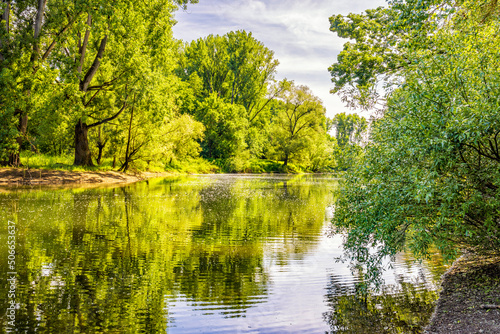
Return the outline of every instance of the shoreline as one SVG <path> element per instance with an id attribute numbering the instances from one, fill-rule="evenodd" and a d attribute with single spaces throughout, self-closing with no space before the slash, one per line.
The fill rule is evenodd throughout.
<path id="1" fill-rule="evenodd" d="M 500 333 L 500 256 L 482 256 L 466 253 L 456 260 L 447 272 L 443 275 L 441 285 L 442 289 L 436 304 L 435 309 L 428 326 L 424 330 L 424 334 L 471 334 L 475 333 L 492 334 Z"/>
<path id="2" fill-rule="evenodd" d="M 167 172 L 150 172 L 150 171 L 131 173 L 127 173 L 109 170 L 107 171 L 78 171 L 51 169 L 31 169 L 8 167 L 0 167 L 0 187 L 5 188 L 17 188 L 29 186 L 60 187 L 83 187 L 121 185 L 133 183 L 154 178 L 169 177 L 173 177 L 183 175 L 196 175 L 198 174 Z M 290 174 L 288 173 L 270 172 L 272 173 L 227 173 L 233 175 L 289 175 L 312 174 L 310 173 Z M 325 174 L 332 174 L 330 173 L 311 173 L 316 175 Z"/>
<path id="3" fill-rule="evenodd" d="M 50 169 L 35 169 L 13 168 L 0 168 L 0 186 L 5 187 L 14 188 L 30 186 L 95 186 L 118 185 L 133 183 L 157 177 L 164 177 L 173 176 L 177 174 L 163 172 L 143 172 L 131 174 L 115 171 L 74 171 Z"/>

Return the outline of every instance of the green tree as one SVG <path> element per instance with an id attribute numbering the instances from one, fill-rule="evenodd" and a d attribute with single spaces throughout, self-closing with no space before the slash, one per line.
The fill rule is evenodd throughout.
<path id="1" fill-rule="evenodd" d="M 275 153 L 284 162 L 284 166 L 287 166 L 289 161 L 295 157 L 296 159 L 302 153 L 313 147 L 318 140 L 324 138 L 325 130 L 325 109 L 319 99 L 313 95 L 309 88 L 305 86 L 296 86 L 291 84 L 289 88 L 283 91 L 280 95 L 280 100 L 275 111 L 275 116 L 272 120 L 271 141 L 274 147 Z"/>
<path id="2" fill-rule="evenodd" d="M 333 117 L 331 126 L 335 132 L 335 136 L 336 140 L 334 144 L 334 156 L 337 163 L 337 169 L 346 170 L 354 166 L 362 153 L 362 149 L 361 144 L 366 134 L 368 125 L 366 119 L 356 114 L 339 113 Z"/>
<path id="3" fill-rule="evenodd" d="M 498 189 L 500 185 L 498 140 L 500 129 L 497 101 L 500 73 L 498 7 L 496 2 L 488 2 L 487 6 L 470 1 L 465 1 L 444 19 L 437 18 L 440 28 L 422 40 L 421 48 L 400 48 L 408 62 L 400 73 L 400 86 L 390 94 L 384 114 L 373 123 L 369 142 L 359 166 L 346 176 L 334 219 L 336 226 L 342 230 L 347 229 L 346 249 L 358 260 L 375 269 L 384 255 L 393 255 L 406 248 L 421 257 L 429 254 L 433 245 L 449 259 L 464 248 L 481 253 L 497 253 L 500 248 L 499 201 Z M 404 13 L 410 13 L 417 7 L 413 1 L 393 5 Z M 421 17 L 432 18 L 427 7 L 421 15 L 413 14 L 410 20 L 415 27 Z M 369 247 L 376 248 L 376 253 L 369 253 Z M 403 26 L 405 18 L 395 23 Z"/>
<path id="4" fill-rule="evenodd" d="M 274 53 L 253 37 L 251 33 L 243 31 L 234 31 L 222 36 L 212 35 L 196 40 L 185 46 L 184 55 L 180 62 L 178 72 L 180 77 L 186 80 L 194 74 L 201 79 L 200 91 L 196 93 L 200 97 L 207 98 L 214 92 L 227 103 L 243 105 L 250 121 L 258 112 L 258 104 L 267 92 L 267 86 L 273 79 L 279 62 L 274 59 Z"/>
<path id="5" fill-rule="evenodd" d="M 15 123 L 3 124 L 9 129 L 4 133 L 10 136 L 6 143 L 12 143 L 12 134 L 17 143 L 8 145 L 11 164 L 18 164 L 19 148 L 25 139 L 30 139 L 30 132 L 47 146 L 54 146 L 53 136 L 55 132 L 73 133 L 76 165 L 93 165 L 88 138 L 88 131 L 115 120 L 126 110 L 130 110 L 132 96 L 141 99 L 146 84 L 153 82 L 151 76 L 160 76 L 158 82 L 168 85 L 158 88 L 158 83 L 150 89 L 162 95 L 171 88 L 170 80 L 163 80 L 163 76 L 168 76 L 173 68 L 177 47 L 172 37 L 173 11 L 179 6 L 186 6 L 189 1 L 156 0 L 145 3 L 114 2 L 76 1 L 30 1 L 2 2 L 2 23 L 0 27 L 0 47 L 2 90 L 8 93 L 1 98 L 0 104 L 7 117 L 1 117 L 4 123 L 14 117 L 18 119 Z M 37 121 L 31 130 L 28 126 L 28 119 L 33 117 Z M 155 104 L 163 98 L 157 96 Z M 165 103 L 164 109 L 172 107 Z M 55 121 L 57 126 L 49 125 Z"/>

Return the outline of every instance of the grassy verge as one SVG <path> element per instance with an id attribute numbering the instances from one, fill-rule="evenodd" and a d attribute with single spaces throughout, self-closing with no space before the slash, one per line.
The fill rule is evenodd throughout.
<path id="1" fill-rule="evenodd" d="M 130 171 L 135 172 L 163 172 L 185 174 L 229 173 L 253 173 L 257 174 L 266 173 L 299 173 L 312 172 L 305 167 L 290 163 L 284 167 L 282 162 L 270 160 L 253 158 L 248 160 L 228 159 L 225 160 L 217 159 L 210 161 L 200 158 L 193 158 L 181 161 L 173 161 L 167 164 L 160 163 L 140 164 L 135 164 Z M 25 168 L 36 169 L 59 170 L 63 170 L 80 172 L 85 171 L 117 171 L 120 165 L 117 161 L 114 167 L 112 158 L 104 158 L 99 166 L 91 167 L 73 166 L 73 155 L 54 156 L 43 154 L 36 154 L 32 152 L 21 152 L 21 161 Z"/>

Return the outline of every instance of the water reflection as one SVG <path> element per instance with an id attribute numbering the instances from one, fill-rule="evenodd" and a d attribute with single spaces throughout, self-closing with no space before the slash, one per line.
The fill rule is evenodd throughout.
<path id="1" fill-rule="evenodd" d="M 0 195 L 0 221 L 15 220 L 18 227 L 16 269 L 18 277 L 16 326 L 20 332 L 65 333 L 144 333 L 243 332 L 247 333 L 320 332 L 330 331 L 342 333 L 359 332 L 363 324 L 356 312 L 365 312 L 367 319 L 390 318 L 389 313 L 408 314 L 401 303 L 378 296 L 365 296 L 363 304 L 356 304 L 358 299 L 348 268 L 333 261 L 340 253 L 341 237 L 325 238 L 327 226 L 325 213 L 332 202 L 332 191 L 337 181 L 327 176 L 317 177 L 304 175 L 296 177 L 246 176 L 206 176 L 156 180 L 118 188 L 35 191 L 12 191 Z M 431 302 L 435 297 L 433 293 L 409 283 L 401 289 L 406 295 Z M 7 254 L 7 229 L 3 223 L 0 232 L 0 253 Z M 7 284 L 0 285 L 0 311 L 5 315 Z M 7 273 L 7 256 L 0 258 L 0 272 Z"/>
<path id="2" fill-rule="evenodd" d="M 348 334 L 363 333 L 421 333 L 428 322 L 434 307 L 434 303 L 437 297 L 437 292 L 427 287 L 425 281 L 410 282 L 405 281 L 404 277 L 399 277 L 397 284 L 385 286 L 380 293 L 366 293 L 362 287 L 362 283 L 358 281 L 353 285 L 346 285 L 342 278 L 331 274 L 326 298 L 331 310 L 325 313 L 324 317 L 330 328 L 330 333 Z"/>

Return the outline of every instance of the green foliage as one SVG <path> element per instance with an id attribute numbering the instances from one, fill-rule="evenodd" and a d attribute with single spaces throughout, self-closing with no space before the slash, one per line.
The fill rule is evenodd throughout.
<path id="1" fill-rule="evenodd" d="M 382 116 L 372 124 L 371 140 L 359 165 L 346 176 L 334 219 L 337 229 L 349 231 L 345 246 L 357 260 L 375 268 L 385 255 L 393 255 L 407 248 L 420 257 L 428 256 L 433 245 L 448 258 L 453 258 L 462 248 L 481 253 L 497 253 L 500 249 L 500 214 L 498 210 L 500 206 L 500 154 L 499 150 L 500 120 L 498 101 L 500 90 L 500 59 L 498 50 L 500 46 L 500 25 L 497 20 L 472 19 L 463 21 L 463 17 L 484 17 L 481 5 L 465 1 L 461 8 L 445 22 L 440 29 L 427 37 L 427 42 L 420 49 L 402 50 L 409 61 L 400 75 L 403 83 L 389 97 L 387 107 Z M 368 248 L 374 248 L 377 252 L 369 253 Z"/>
<path id="2" fill-rule="evenodd" d="M 368 328 L 369 332 L 380 333 L 420 333 L 428 324 L 438 296 L 437 292 L 424 289 L 417 288 L 411 283 L 400 280 L 397 285 L 387 287 L 380 293 L 364 293 L 362 283 L 356 283 L 354 288 L 345 286 L 333 275 L 327 289 L 327 302 L 333 311 L 325 313 L 324 317 L 333 333 L 343 334 L 366 333 Z"/>
<path id="3" fill-rule="evenodd" d="M 215 93 L 227 103 L 242 105 L 249 116 L 267 91 L 267 83 L 272 81 L 276 68 L 279 64 L 277 60 L 273 59 L 274 53 L 253 37 L 251 33 L 243 31 L 232 31 L 223 36 L 211 35 L 205 38 L 201 38 L 185 46 L 184 54 L 180 61 L 178 73 L 181 78 L 187 80 L 194 75 L 200 79 L 201 85 L 195 93 L 198 97 L 208 98 L 211 94 Z"/>
<path id="4" fill-rule="evenodd" d="M 335 115 L 331 122 L 331 126 L 335 131 L 335 136 L 336 140 L 333 146 L 333 154 L 336 161 L 336 168 L 344 171 L 354 167 L 362 154 L 362 143 L 366 134 L 368 125 L 366 119 L 355 114 L 349 114 L 341 113 Z"/>
<path id="5" fill-rule="evenodd" d="M 73 161 L 74 157 L 70 154 L 60 155 L 52 155 L 41 153 L 37 153 L 29 151 L 22 151 L 21 154 L 21 161 L 24 167 L 28 168 L 39 169 L 61 170 L 80 171 L 99 170 L 101 171 L 112 170 L 112 158 L 107 158 L 102 161 L 100 167 L 92 167 L 74 166 Z"/>
<path id="6" fill-rule="evenodd" d="M 200 103 L 196 109 L 196 118 L 206 126 L 205 139 L 202 143 L 202 155 L 207 158 L 217 159 L 218 158 L 227 159 L 241 152 L 246 148 L 245 137 L 245 131 L 248 123 L 244 115 L 244 111 L 242 107 L 238 105 L 226 103 L 215 94 L 211 94 L 207 99 Z"/>
<path id="7" fill-rule="evenodd" d="M 185 45 L 173 39 L 174 11 L 196 1 L 182 0 L 156 0 L 134 3 L 121 0 L 111 3 L 102 0 L 70 2 L 56 1 L 11 1 L 10 11 L 2 11 L 2 16 L 9 14 L 9 24 L 3 20 L 0 26 L 0 161 L 17 165 L 20 150 L 30 149 L 43 154 L 65 156 L 74 150 L 74 164 L 86 166 L 102 165 L 102 161 L 111 159 L 113 168 L 157 169 L 201 156 L 208 159 L 222 159 L 223 170 L 242 171 L 250 169 L 248 160 L 274 158 L 276 151 L 270 139 L 280 116 L 275 112 L 276 102 L 291 87 L 287 79 L 276 84 L 274 77 L 278 64 L 273 52 L 245 31 L 233 31 L 222 36 L 212 35 Z M 319 170 L 331 163 L 327 159 L 329 147 L 321 136 L 311 132 L 294 144 L 294 160 L 306 169 Z"/>
<path id="8" fill-rule="evenodd" d="M 7 161 L 10 154 L 18 148 L 18 142 L 17 144 L 16 139 L 18 132 L 15 126 L 16 122 L 15 112 L 13 108 L 3 107 L 0 113 L 0 166 L 3 161 Z M 2 106 L 2 102 L 0 99 L 0 109 Z"/>
<path id="9" fill-rule="evenodd" d="M 255 296 L 267 293 L 269 289 L 269 267 L 265 265 L 267 241 L 286 240 L 277 256 L 284 265 L 288 257 L 311 253 L 311 235 L 319 235 L 323 226 L 325 208 L 331 203 L 331 186 L 298 179 L 262 180 L 242 178 L 227 182 L 216 182 L 208 178 L 165 178 L 121 187 L 110 188 L 16 191 L 0 194 L 0 220 L 15 221 L 18 229 L 16 255 L 19 260 L 16 264 L 18 275 L 16 295 L 16 327 L 25 331 L 31 330 L 34 323 L 41 332 L 60 333 L 71 331 L 86 333 L 106 332 L 137 333 L 162 333 L 171 326 L 172 303 L 182 296 L 217 307 L 222 303 L 239 311 L 255 305 Z M 0 226 L 0 252 L 7 254 L 7 223 Z M 7 257 L 0 259 L 0 270 L 7 272 Z M 7 309 L 9 300 L 0 297 L 0 308 Z M 1 284 L 0 294 L 8 295 L 8 285 Z M 39 314 L 30 311 L 32 302 L 38 304 Z M 81 315 L 75 323 L 75 314 Z"/>
<path id="10" fill-rule="evenodd" d="M 274 155 L 279 159 L 284 161 L 284 166 L 287 166 L 288 162 L 293 159 L 300 162 L 304 160 L 304 155 L 307 151 L 312 149 L 318 142 L 325 138 L 325 110 L 318 98 L 313 95 L 308 87 L 304 86 L 296 86 L 292 84 L 289 88 L 283 91 L 280 95 L 280 101 L 274 110 L 275 116 L 272 120 L 272 127 L 270 132 Z"/>
<path id="11" fill-rule="evenodd" d="M 219 167 L 216 165 L 206 160 L 199 157 L 195 158 L 188 158 L 190 157 L 180 160 L 174 160 L 166 165 L 164 169 L 165 171 L 170 172 L 186 174 L 204 174 L 215 173 L 219 172 Z"/>

